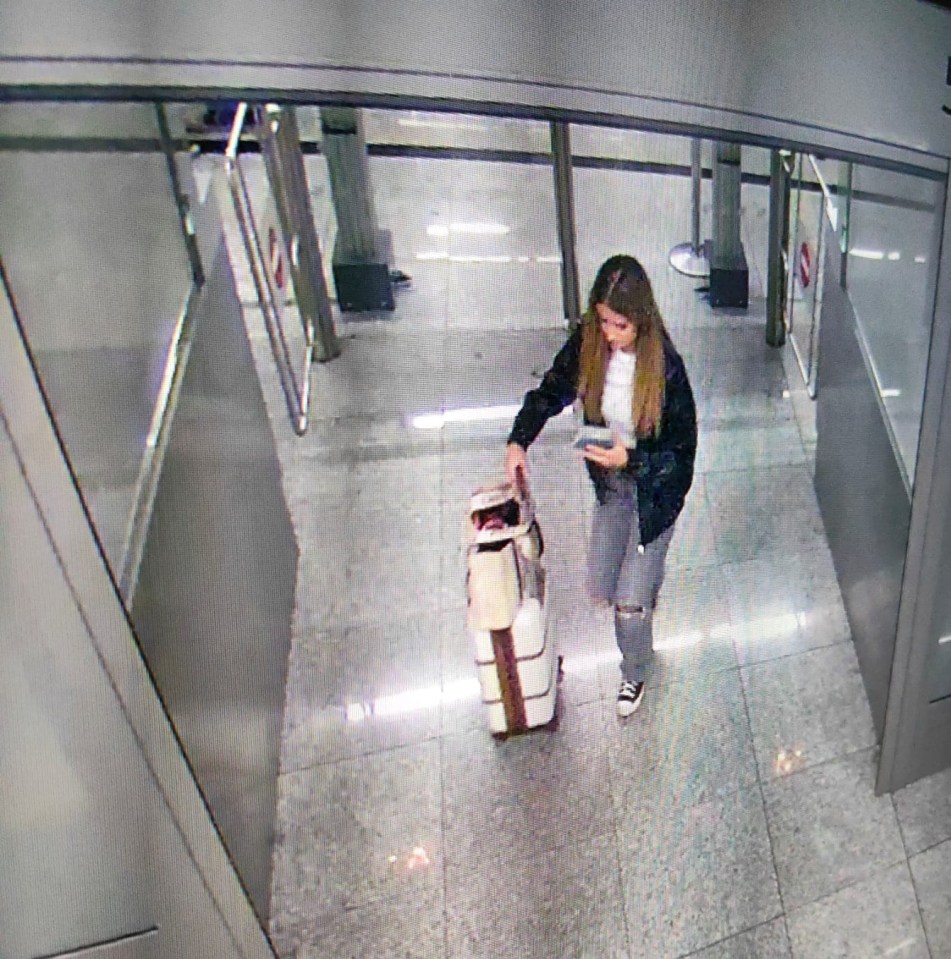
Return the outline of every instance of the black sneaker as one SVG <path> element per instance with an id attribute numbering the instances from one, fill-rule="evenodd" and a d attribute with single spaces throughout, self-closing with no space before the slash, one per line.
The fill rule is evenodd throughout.
<path id="1" fill-rule="evenodd" d="M 637 710 L 644 696 L 645 682 L 632 683 L 625 680 L 621 683 L 617 698 L 617 713 L 619 717 L 626 718 L 630 716 Z"/>

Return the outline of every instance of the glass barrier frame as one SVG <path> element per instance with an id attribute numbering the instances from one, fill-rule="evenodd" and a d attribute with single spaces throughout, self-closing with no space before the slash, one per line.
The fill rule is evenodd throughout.
<path id="1" fill-rule="evenodd" d="M 249 186 L 239 161 L 239 149 L 242 134 L 252 109 L 248 103 L 242 102 L 238 107 L 225 152 L 225 168 L 235 213 L 265 324 L 266 329 L 293 428 L 298 436 L 306 433 L 309 423 L 310 379 L 314 348 L 313 330 L 304 324 L 305 349 L 300 361 L 300 371 L 296 371 L 292 352 L 284 326 L 283 307 L 270 272 L 267 268 L 264 246 L 256 225 Z M 286 263 L 290 264 L 290 256 L 285 248 L 280 224 L 277 222 L 276 239 Z M 275 203 L 274 197 L 270 195 L 270 203 Z"/>

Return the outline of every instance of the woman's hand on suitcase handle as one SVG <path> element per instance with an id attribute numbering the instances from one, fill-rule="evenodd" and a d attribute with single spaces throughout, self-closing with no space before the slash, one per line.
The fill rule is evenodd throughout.
<path id="1" fill-rule="evenodd" d="M 504 462 L 504 468 L 507 481 L 519 488 L 527 484 L 528 466 L 526 452 L 522 446 L 511 441 L 506 447 Z M 522 472 L 519 478 L 518 472 Z"/>

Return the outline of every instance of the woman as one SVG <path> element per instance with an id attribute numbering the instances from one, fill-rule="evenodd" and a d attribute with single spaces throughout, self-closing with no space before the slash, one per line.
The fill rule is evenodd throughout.
<path id="1" fill-rule="evenodd" d="M 507 480 L 516 482 L 519 469 L 527 474 L 526 451 L 548 420 L 578 398 L 587 424 L 609 427 L 615 443 L 609 448 L 587 444 L 582 451 L 597 500 L 589 546 L 587 588 L 594 603 L 614 606 L 615 636 L 622 655 L 617 711 L 622 718 L 632 715 L 642 701 L 652 652 L 652 617 L 663 578 L 665 559 L 676 521 L 692 482 L 697 435 L 695 404 L 684 364 L 669 338 L 644 269 L 635 258 L 621 254 L 608 259 L 599 270 L 589 295 L 589 307 L 580 325 L 563 346 L 537 388 L 528 392 L 510 433 L 504 458 Z"/>

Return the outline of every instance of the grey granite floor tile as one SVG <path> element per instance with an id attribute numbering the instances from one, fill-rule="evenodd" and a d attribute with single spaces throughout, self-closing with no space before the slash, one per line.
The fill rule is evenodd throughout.
<path id="1" fill-rule="evenodd" d="M 675 530 L 668 552 L 666 565 L 668 569 L 704 567 L 717 563 L 716 533 L 702 487 L 702 478 L 697 477 L 694 482 L 694 486 L 688 495 L 688 504 L 676 521 Z"/>
<path id="2" fill-rule="evenodd" d="M 279 953 L 299 959 L 365 959 L 369 956 L 379 959 L 446 959 L 445 911 L 443 890 L 439 889 L 430 894 L 381 900 L 359 908 L 323 918 L 308 941 L 296 942 L 290 935 L 276 940 Z"/>
<path id="3" fill-rule="evenodd" d="M 719 560 L 724 563 L 739 562 L 776 549 L 791 553 L 819 548 L 826 543 L 824 528 L 818 512 L 812 509 L 785 509 L 781 507 L 760 509 L 753 506 L 737 504 L 719 512 L 714 505 L 712 513 Z"/>
<path id="4" fill-rule="evenodd" d="M 441 677 L 440 646 L 425 623 L 413 616 L 405 616 L 386 624 L 374 624 L 297 636 L 289 662 L 283 734 L 282 769 L 288 771 L 424 740 L 440 733 L 439 693 Z"/>
<path id="5" fill-rule="evenodd" d="M 668 683 L 735 668 L 737 661 L 733 646 L 730 610 L 724 572 L 718 565 L 688 569 L 672 569 L 666 573 L 654 617 L 653 629 L 654 643 L 654 660 L 650 685 Z"/>
<path id="6" fill-rule="evenodd" d="M 630 955 L 633 959 L 663 959 L 683 956 L 780 916 L 781 908 L 760 791 L 757 787 L 733 792 L 693 806 L 666 806 L 658 800 L 655 814 L 623 821 L 618 832 L 625 907 L 631 936 Z"/>
<path id="7" fill-rule="evenodd" d="M 799 432 L 794 423 L 778 422 L 774 425 L 755 427 L 748 426 L 707 430 L 702 434 L 698 443 L 696 470 L 702 473 L 727 470 L 749 470 L 791 464 L 802 464 L 805 456 Z"/>
<path id="8" fill-rule="evenodd" d="M 812 768 L 765 785 L 764 794 L 777 871 L 785 908 L 791 909 L 819 899 L 904 858 L 900 834 L 890 797 L 874 797 L 875 750 L 868 750 Z"/>
<path id="9" fill-rule="evenodd" d="M 778 387 L 732 395 L 719 393 L 710 395 L 702 400 L 697 396 L 697 412 L 701 431 L 742 427 L 768 428 L 778 424 L 796 424 L 792 403 L 783 394 L 783 390 Z M 695 365 L 691 360 L 687 360 L 689 373 L 691 367 Z"/>
<path id="10" fill-rule="evenodd" d="M 571 846 L 526 858 L 484 859 L 477 865 L 447 865 L 446 891 L 449 956 L 453 959 L 483 959 L 490 956 L 500 959 L 628 959 L 627 937 L 618 870 L 616 842 L 612 833 L 575 842 Z"/>
<path id="11" fill-rule="evenodd" d="M 787 923 L 794 956 L 798 959 L 865 959 L 869 957 L 901 957 L 905 959 L 931 959 L 906 862 L 903 861 L 880 871 L 860 882 L 817 901 L 787 913 Z"/>
<path id="12" fill-rule="evenodd" d="M 894 793 L 893 798 L 907 853 L 911 856 L 951 838 L 951 769 L 920 780 Z"/>
<path id="13" fill-rule="evenodd" d="M 803 768 L 874 745 L 876 741 L 869 708 L 854 649 L 849 642 L 835 645 L 768 662 L 741 668 L 760 776 L 764 782 Z"/>
<path id="14" fill-rule="evenodd" d="M 325 918 L 396 895 L 433 895 L 443 884 L 443 847 L 441 823 L 441 781 L 438 740 L 280 776 L 272 896 L 274 907 L 272 926 L 283 936 L 309 942 Z"/>
<path id="15" fill-rule="evenodd" d="M 692 954 L 685 959 L 792 959 L 784 918 L 780 917 L 743 933 Z"/>
<path id="16" fill-rule="evenodd" d="M 778 469 L 773 468 L 710 473 L 706 475 L 706 491 L 717 539 L 717 549 L 722 562 L 737 562 L 755 558 L 759 554 L 772 551 L 789 553 L 826 548 L 825 534 L 811 480 L 805 466 L 795 464 Z"/>
<path id="17" fill-rule="evenodd" d="M 923 923 L 934 959 L 951 955 L 951 839 L 909 859 L 909 863 L 920 908 Z"/>
<path id="18" fill-rule="evenodd" d="M 293 506 L 292 515 L 301 554 L 322 566 L 346 568 L 370 556 L 379 555 L 383 562 L 391 562 L 403 555 L 430 552 L 438 553 L 442 539 L 441 516 L 437 501 L 420 501 L 407 506 L 392 505 L 385 508 L 364 508 L 349 501 L 343 502 L 316 497 Z"/>
<path id="19" fill-rule="evenodd" d="M 347 490 L 352 494 L 354 506 L 358 511 L 380 509 L 396 513 L 396 507 L 403 508 L 430 503 L 440 495 L 440 455 L 421 455 L 409 457 L 383 457 L 373 460 L 361 461 L 354 464 L 351 483 Z"/>
<path id="20" fill-rule="evenodd" d="M 378 551 L 349 557 L 343 562 L 302 554 L 299 566 L 298 605 L 316 624 L 328 629 L 379 622 L 384 624 L 412 612 L 428 620 L 451 596 L 464 596 L 462 579 L 444 575 L 443 559 L 438 550 L 406 552 L 397 550 L 389 554 Z"/>
<path id="21" fill-rule="evenodd" d="M 831 569 L 831 560 L 825 549 L 791 554 L 765 553 L 752 560 L 724 565 L 723 571 L 729 594 L 737 658 L 743 666 L 847 640 L 850 634 L 840 594 Z"/>
<path id="22" fill-rule="evenodd" d="M 736 671 L 724 671 L 658 687 L 650 686 L 638 712 L 627 721 L 616 718 L 613 696 L 603 702 L 611 771 L 611 785 L 618 819 L 631 823 L 656 824 L 670 815 L 671 809 L 688 807 L 757 783 L 754 752 L 739 679 Z"/>
<path id="23" fill-rule="evenodd" d="M 442 764 L 444 787 L 444 823 L 447 861 L 472 868 L 489 859 L 526 859 L 537 853 L 563 847 L 571 849 L 595 836 L 613 831 L 614 817 L 610 793 L 607 756 L 601 734 L 600 703 L 565 707 L 556 731 L 542 730 L 498 742 L 485 729 L 445 736 L 442 741 Z"/>

